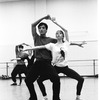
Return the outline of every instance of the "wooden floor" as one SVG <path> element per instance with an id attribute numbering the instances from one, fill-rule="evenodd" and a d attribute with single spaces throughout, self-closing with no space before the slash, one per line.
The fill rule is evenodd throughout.
<path id="1" fill-rule="evenodd" d="M 29 96 L 29 92 L 25 84 L 24 79 L 21 86 L 11 86 L 9 85 L 13 82 L 12 81 L 11 79 L 7 80 L 4 80 L 0 79 L 0 100 L 28 100 Z M 81 98 L 83 99 L 81 100 L 98 100 L 98 78 L 85 78 L 84 86 L 83 86 Z M 61 78 L 61 90 L 60 94 L 61 100 L 75 100 L 76 88 L 77 81 L 74 80 L 69 78 Z M 49 80 L 45 81 L 44 84 L 45 84 L 49 99 L 50 100 L 52 100 L 52 85 Z M 43 98 L 38 86 L 36 82 L 33 84 L 35 84 L 35 88 L 37 93 L 38 100 L 43 100 Z M 19 82 L 19 81 L 20 80 L 16 81 Z"/>

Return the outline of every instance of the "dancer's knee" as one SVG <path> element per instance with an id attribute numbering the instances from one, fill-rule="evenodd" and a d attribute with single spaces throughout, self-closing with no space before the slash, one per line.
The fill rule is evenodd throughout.
<path id="1" fill-rule="evenodd" d="M 11 75 L 11 77 L 15 77 L 16 76 L 14 72 L 12 72 Z"/>
<path id="2" fill-rule="evenodd" d="M 32 83 L 31 82 L 26 76 L 25 81 L 26 84 Z"/>
<path id="3" fill-rule="evenodd" d="M 60 78 L 61 77 L 57 76 L 55 77 L 51 80 L 53 83 L 60 84 Z"/>
<path id="4" fill-rule="evenodd" d="M 25 81 L 26 84 L 29 85 L 33 84 L 33 82 L 34 82 L 32 78 L 26 76 Z"/>
<path id="5" fill-rule="evenodd" d="M 82 83 L 84 82 L 84 78 L 82 76 L 79 81 Z"/>

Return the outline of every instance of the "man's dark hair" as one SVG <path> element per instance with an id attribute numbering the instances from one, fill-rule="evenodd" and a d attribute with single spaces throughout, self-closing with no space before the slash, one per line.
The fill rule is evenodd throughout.
<path id="1" fill-rule="evenodd" d="M 23 49 L 24 48 L 23 45 L 18 45 L 20 46 L 18 47 Z"/>
<path id="2" fill-rule="evenodd" d="M 48 29 L 48 25 L 46 23 L 42 22 L 40 24 L 39 22 L 38 28 L 43 25 L 46 27 L 46 31 Z"/>

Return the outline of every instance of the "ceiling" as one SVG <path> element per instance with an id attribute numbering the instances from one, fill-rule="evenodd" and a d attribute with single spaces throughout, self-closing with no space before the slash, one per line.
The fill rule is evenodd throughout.
<path id="1" fill-rule="evenodd" d="M 13 1 L 11 2 L 18 1 L 35 1 L 33 0 L 0 0 L 1 4 L 3 2 L 10 2 Z M 80 0 L 80 1 L 81 1 L 82 0 Z"/>
<path id="2" fill-rule="evenodd" d="M 29 1 L 27 0 L 0 0 L 0 2 L 9 2 L 14 1 L 12 2 L 17 1 Z"/>

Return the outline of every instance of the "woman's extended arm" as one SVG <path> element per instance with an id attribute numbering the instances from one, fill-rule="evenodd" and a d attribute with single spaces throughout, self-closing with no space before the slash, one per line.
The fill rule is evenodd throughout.
<path id="1" fill-rule="evenodd" d="M 25 51 L 32 50 L 41 49 L 45 49 L 46 48 L 45 45 L 41 45 L 43 46 L 33 46 L 35 47 L 28 49 L 23 50 Z"/>
<path id="2" fill-rule="evenodd" d="M 79 44 L 75 43 L 72 43 L 71 41 L 70 45 L 76 45 L 83 48 L 83 45 L 88 43 L 85 42 L 87 41 L 81 41 L 83 42 Z"/>

